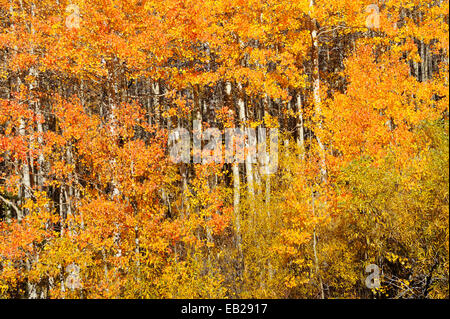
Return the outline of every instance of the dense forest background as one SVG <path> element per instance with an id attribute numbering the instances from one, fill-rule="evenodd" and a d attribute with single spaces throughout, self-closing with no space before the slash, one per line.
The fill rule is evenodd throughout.
<path id="1" fill-rule="evenodd" d="M 449 1 L 440 0 L 118 0 L 0 0 L 0 298 L 449 298 L 449 94 Z M 169 135 L 180 126 L 192 132 L 194 119 L 202 122 L 202 128 L 273 128 L 278 130 L 277 169 L 269 172 L 246 156 L 244 163 L 174 163 L 169 156 Z M 368 287 L 366 268 L 372 264 L 380 268 L 380 287 Z"/>

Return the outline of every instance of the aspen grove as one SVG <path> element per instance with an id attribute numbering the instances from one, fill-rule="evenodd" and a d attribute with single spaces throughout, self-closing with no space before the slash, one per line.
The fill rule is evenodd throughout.
<path id="1" fill-rule="evenodd" d="M 0 298 L 449 298 L 449 0 L 12 0 L 0 0 Z M 239 128 L 243 132 L 267 132 L 257 137 L 276 165 L 269 168 L 267 161 L 252 158 L 249 133 L 237 149 L 245 147 L 243 160 L 194 161 L 209 153 L 204 132 L 213 127 L 219 134 L 218 150 L 224 155 L 226 130 Z M 174 161 L 169 154 L 181 127 L 189 136 L 186 161 Z M 379 267 L 379 285 L 366 286 L 369 265 Z M 197 136 L 201 154 L 192 146 Z M 277 132 L 277 139 L 271 138 L 269 132 Z"/>

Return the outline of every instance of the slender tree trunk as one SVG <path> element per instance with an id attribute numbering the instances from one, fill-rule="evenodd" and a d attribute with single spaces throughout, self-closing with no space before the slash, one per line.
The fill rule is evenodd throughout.
<path id="1" fill-rule="evenodd" d="M 300 159 L 304 159 L 305 146 L 304 143 L 304 122 L 303 113 L 302 100 L 300 92 L 298 92 L 296 101 L 298 117 L 297 132 L 298 136 L 297 139 L 297 143 L 300 150 Z"/>
<path id="2" fill-rule="evenodd" d="M 240 210 L 240 181 L 239 164 L 237 160 L 235 159 L 232 164 L 233 186 L 233 204 L 234 218 L 236 230 L 235 242 L 238 252 L 238 262 L 240 266 L 242 263 L 243 258 L 242 245 L 241 233 Z M 226 93 L 229 99 L 231 99 L 232 87 L 230 82 L 226 82 Z"/>
<path id="3" fill-rule="evenodd" d="M 249 200 L 250 212 L 255 215 L 255 208 L 254 204 L 255 200 L 254 185 L 253 169 L 252 164 L 252 159 L 249 151 L 245 157 L 245 167 Z M 247 120 L 245 107 L 245 103 L 243 98 L 243 94 L 241 85 L 238 85 L 238 91 L 237 93 L 238 97 L 238 101 L 237 101 L 239 113 L 239 117 L 241 124 L 241 131 L 246 133 L 245 142 L 245 148 L 248 152 L 250 145 L 250 134 L 248 129 L 243 125 Z"/>
<path id="4" fill-rule="evenodd" d="M 321 92 L 320 85 L 319 62 L 319 49 L 318 34 L 317 23 L 313 18 L 312 23 L 311 35 L 312 45 L 312 52 L 313 74 L 313 97 L 315 113 L 318 118 L 318 122 L 317 126 L 320 132 L 322 129 L 322 109 Z M 320 166 L 322 181 L 325 182 L 327 177 L 326 163 L 325 154 L 325 148 L 322 142 L 320 137 L 316 133 L 316 139 L 319 147 L 320 157 Z"/>
<path id="5" fill-rule="evenodd" d="M 314 108 L 316 115 L 318 118 L 318 127 L 319 131 L 322 131 L 322 118 L 321 102 L 319 63 L 319 50 L 318 27 L 317 21 L 312 18 L 311 25 L 312 56 L 313 70 L 313 96 Z M 319 263 L 317 251 L 317 244 L 316 227 L 314 227 L 313 240 L 313 248 L 315 259 L 316 274 L 319 280 L 319 286 L 322 300 L 324 298 L 324 289 L 319 267 Z M 316 137 L 319 148 L 320 156 L 320 164 L 321 178 L 322 182 L 326 182 L 327 177 L 325 154 L 325 148 L 316 131 Z M 312 199 L 313 215 L 315 215 L 315 203 L 314 194 Z M 314 5 L 314 0 L 310 0 L 310 8 L 313 9 Z"/>

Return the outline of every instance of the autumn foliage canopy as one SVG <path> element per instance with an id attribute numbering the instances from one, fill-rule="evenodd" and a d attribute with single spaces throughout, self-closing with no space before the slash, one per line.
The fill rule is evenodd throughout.
<path id="1" fill-rule="evenodd" d="M 449 77 L 449 0 L 110 0 L 0 0 L 0 298 L 449 298 Z M 176 163 L 169 158 L 171 131 L 182 126 L 192 132 L 194 119 L 204 128 L 270 128 L 278 130 L 277 170 L 268 174 L 247 156 L 243 163 Z M 366 286 L 366 266 L 373 264 L 380 268 L 380 286 Z"/>

